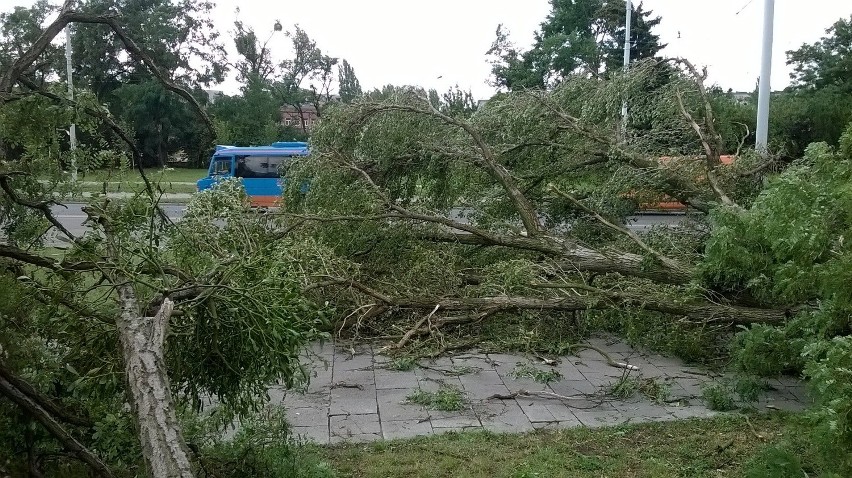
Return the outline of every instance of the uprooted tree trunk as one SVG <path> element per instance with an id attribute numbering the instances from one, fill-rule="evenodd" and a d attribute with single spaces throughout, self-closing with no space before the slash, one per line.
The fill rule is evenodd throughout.
<path id="1" fill-rule="evenodd" d="M 174 303 L 166 297 L 155 317 L 145 317 L 141 314 L 134 290 L 130 285 L 122 285 L 118 289 L 122 311 L 116 322 L 123 352 L 128 390 L 137 424 L 144 459 L 152 477 L 193 477 L 193 473 L 187 450 L 177 418 L 164 360 L 164 343 Z"/>

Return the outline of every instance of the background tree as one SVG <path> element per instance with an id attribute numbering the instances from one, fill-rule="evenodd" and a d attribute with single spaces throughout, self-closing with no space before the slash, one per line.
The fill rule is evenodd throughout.
<path id="1" fill-rule="evenodd" d="M 356 98 L 362 96 L 362 91 L 360 83 L 358 80 L 352 67 L 344 58 L 339 68 L 338 78 L 339 86 L 339 95 L 341 100 L 345 103 L 349 103 Z"/>
<path id="2" fill-rule="evenodd" d="M 846 124 L 852 120 L 852 57 L 848 47 L 852 38 L 852 19 L 840 19 L 826 31 L 826 36 L 814 44 L 804 44 L 798 49 L 787 52 L 787 63 L 795 68 L 790 77 L 794 84 L 782 93 L 776 93 L 773 97 L 773 107 L 770 113 L 770 129 L 777 149 L 789 159 L 801 157 L 807 145 L 813 142 L 824 141 L 830 144 L 837 144 Z"/>
<path id="3" fill-rule="evenodd" d="M 233 38 L 237 53 L 240 57 L 236 64 L 236 69 L 238 73 L 238 80 L 243 83 L 244 88 L 251 90 L 257 87 L 267 87 L 273 76 L 275 69 L 268 44 L 277 32 L 281 32 L 283 28 L 280 22 L 276 20 L 272 30 L 267 39 L 261 44 L 253 28 L 245 26 L 242 21 L 236 20 Z M 236 14 L 240 13 L 238 7 Z"/>
<path id="4" fill-rule="evenodd" d="M 0 64 L 4 69 L 10 66 L 13 61 L 30 48 L 42 33 L 41 27 L 46 21 L 48 16 L 57 9 L 46 0 L 36 1 L 30 8 L 20 7 L 15 7 L 12 12 L 0 12 Z M 38 67 L 33 70 L 34 79 L 42 86 L 50 75 L 56 73 L 62 65 L 63 55 L 58 46 L 50 45 L 46 50 Z"/>
<path id="5" fill-rule="evenodd" d="M 441 96 L 439 103 L 439 107 L 443 113 L 452 116 L 458 116 L 468 118 L 477 110 L 478 105 L 471 92 L 460 89 L 456 84 L 455 87 L 451 88 Z"/>
<path id="6" fill-rule="evenodd" d="M 240 94 L 232 96 L 223 96 L 210 106 L 210 111 L 217 125 L 218 138 L 221 143 L 243 146 L 264 145 L 283 140 L 303 140 L 307 137 L 302 130 L 283 125 L 281 121 L 281 103 L 273 93 L 273 84 L 278 73 L 278 67 L 268 44 L 277 33 L 283 31 L 282 25 L 276 20 L 266 39 L 261 43 L 253 28 L 238 20 L 233 31 L 233 40 L 239 57 L 235 63 L 237 78 L 241 83 Z"/>
<path id="7" fill-rule="evenodd" d="M 148 72 L 121 52 L 122 45 L 97 26 L 81 25 L 76 27 L 72 40 L 74 44 L 74 72 L 76 86 L 91 89 L 102 104 L 107 104 L 115 117 L 133 126 L 133 133 L 145 165 L 165 165 L 169 155 L 180 149 L 186 151 L 192 163 L 197 164 L 210 155 L 210 138 L 203 138 L 190 128 L 182 127 L 185 118 L 192 114 L 180 101 L 168 105 L 158 99 L 170 96 Z M 214 3 L 182 0 L 84 0 L 79 3 L 78 11 L 94 15 L 120 15 L 126 23 L 129 35 L 135 38 L 156 63 L 180 84 L 191 90 L 197 90 L 201 99 L 201 87 L 223 80 L 226 67 L 225 52 L 210 16 Z M 152 107 L 146 111 L 127 111 L 127 98 L 140 98 L 140 94 L 152 100 Z"/>
<path id="8" fill-rule="evenodd" d="M 302 140 L 307 139 L 301 129 L 285 126 L 281 122 L 281 106 L 268 89 L 244 89 L 242 94 L 231 96 L 223 96 L 210 106 L 209 110 L 217 126 L 217 140 L 223 144 L 242 146 L 268 145 L 275 141 L 288 140 Z"/>
<path id="9" fill-rule="evenodd" d="M 243 83 L 241 89 L 242 94 L 218 101 L 211 109 L 219 126 L 221 140 L 230 144 L 247 145 L 267 144 L 281 140 L 307 140 L 308 128 L 304 121 L 299 121 L 296 127 L 282 124 L 282 107 L 290 107 L 302 118 L 308 119 L 307 109 L 312 108 L 319 117 L 326 105 L 335 100 L 334 89 L 338 85 L 343 96 L 360 94 L 360 86 L 351 66 L 346 62 L 338 68 L 339 85 L 335 84 L 334 70 L 338 60 L 323 53 L 305 31 L 296 24 L 294 32 L 284 32 L 292 41 L 294 54 L 292 59 L 277 61 L 268 47 L 269 40 L 284 27 L 276 21 L 266 40 L 262 44 L 254 30 L 237 20 L 233 34 L 239 58 L 235 65 L 239 80 Z"/>
<path id="10" fill-rule="evenodd" d="M 492 58 L 493 84 L 510 89 L 540 87 L 557 83 L 572 75 L 597 77 L 605 73 L 618 70 L 623 62 L 624 26 L 626 5 L 624 1 L 585 0 L 552 0 L 550 13 L 541 25 L 532 48 L 526 52 L 518 52 L 508 40 L 508 32 L 498 27 L 497 38 L 488 53 Z M 638 61 L 654 57 L 664 46 L 651 30 L 661 22 L 660 17 L 653 17 L 653 12 L 644 10 L 642 2 L 633 7 L 631 26 L 631 61 Z"/>
<path id="11" fill-rule="evenodd" d="M 847 93 L 852 92 L 852 60 L 850 56 L 849 46 L 852 42 L 852 16 L 848 19 L 840 19 L 826 30 L 826 36 L 814 44 L 804 44 L 798 49 L 787 52 L 788 64 L 794 66 L 794 70 L 791 74 L 795 87 L 805 89 L 819 89 L 834 86 Z"/>
<path id="12" fill-rule="evenodd" d="M 294 32 L 288 34 L 292 41 L 294 55 L 292 59 L 283 60 L 279 65 L 279 71 L 273 89 L 276 99 L 283 105 L 290 105 L 301 118 L 305 118 L 304 106 L 309 104 L 315 107 L 317 115 L 321 116 L 322 106 L 330 101 L 332 74 L 332 69 L 337 63 L 337 59 L 324 55 L 322 51 L 303 29 L 296 25 Z M 307 135 L 307 127 L 300 121 L 303 132 Z"/>

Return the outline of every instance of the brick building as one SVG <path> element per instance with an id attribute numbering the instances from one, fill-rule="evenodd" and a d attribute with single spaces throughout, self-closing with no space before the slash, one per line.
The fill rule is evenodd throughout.
<path id="1" fill-rule="evenodd" d="M 316 107 L 308 104 L 304 104 L 298 109 L 291 105 L 282 106 L 280 110 L 281 116 L 282 125 L 291 127 L 305 131 L 309 133 L 319 118 Z"/>

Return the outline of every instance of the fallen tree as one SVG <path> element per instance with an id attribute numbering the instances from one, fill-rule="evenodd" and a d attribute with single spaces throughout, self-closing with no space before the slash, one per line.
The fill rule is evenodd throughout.
<path id="1" fill-rule="evenodd" d="M 430 102 L 418 89 L 400 88 L 385 96 L 373 94 L 352 105 L 329 110 L 312 141 L 312 156 L 290 167 L 296 183 L 310 181 L 310 190 L 287 190 L 284 215 L 303 235 L 330 246 L 339 267 L 334 274 L 314 274 L 304 293 L 331 302 L 339 312 L 337 333 L 369 336 L 390 342 L 384 350 L 431 357 L 463 347 L 494 347 L 494 335 L 478 334 L 497 322 L 498 348 L 514 347 L 542 355 L 571 353 L 577 343 L 559 334 L 566 329 L 581 329 L 577 314 L 598 317 L 596 325 L 635 336 L 635 329 L 650 331 L 648 340 L 658 345 L 680 330 L 693 360 L 696 347 L 713 342 L 734 355 L 723 357 L 738 371 L 755 376 L 802 374 L 811 380 L 819 405 L 815 407 L 813 444 L 830 457 L 825 468 L 849 474 L 848 448 L 852 435 L 849 367 L 852 362 L 850 276 L 850 175 L 852 160 L 852 128 L 837 145 L 811 144 L 805 156 L 779 173 L 768 170 L 772 160 L 742 148 L 745 138 L 739 140 L 734 165 L 722 166 L 723 145 L 703 83 L 707 74 L 684 60 L 638 65 L 628 75 L 607 80 L 570 79 L 551 91 L 524 91 L 498 95 L 470 116 L 451 115 L 446 105 Z M 640 234 L 626 223 L 639 205 L 670 197 L 691 207 L 679 226 L 655 228 Z M 625 132 L 620 126 L 619 106 L 624 94 L 640 98 Z M 534 342 L 532 337 L 552 331 L 561 344 Z M 654 82 L 661 69 L 671 75 L 664 83 Z"/>
<path id="2" fill-rule="evenodd" d="M 572 79 L 553 91 L 526 91 L 497 96 L 471 117 L 454 116 L 413 89 L 402 88 L 382 101 L 366 100 L 331 112 L 313 139 L 313 156 L 293 166 L 296 181 L 311 181 L 310 192 L 289 191 L 289 217 L 303 221 L 305 234 L 321 236 L 356 266 L 356 276 L 334 277 L 311 286 L 328 294 L 336 287 L 343 309 L 357 310 L 363 319 L 417 310 L 423 314 L 437 307 L 432 324 L 461 324 L 460 314 L 478 322 L 483 312 L 533 310 L 561 312 L 619 308 L 648 310 L 691 321 L 737 324 L 782 323 L 805 306 L 800 304 L 772 305 L 743 301 L 741 297 L 702 288 L 698 274 L 702 233 L 691 235 L 690 251 L 663 243 L 687 240 L 670 230 L 646 239 L 626 227 L 625 218 L 637 209 L 634 191 L 675 198 L 693 207 L 692 217 L 701 222 L 711 208 L 743 209 L 736 201 L 753 197 L 738 171 L 751 167 L 747 157 L 729 171 L 721 168 L 722 145 L 703 83 L 707 75 L 685 60 L 640 65 L 629 75 L 609 81 Z M 652 97 L 648 111 L 635 111 L 630 130 L 618 134 L 618 105 L 611 99 L 624 90 Z M 663 69 L 674 76 L 665 86 L 651 89 L 647 84 Z M 522 281 L 511 291 L 497 268 L 515 268 L 511 280 Z M 681 151 L 681 159 L 660 161 L 672 148 Z M 416 278 L 406 268 L 435 266 Z M 444 270 L 429 255 L 443 257 Z M 747 178 L 751 183 L 762 180 L 757 174 Z M 477 276 L 475 283 L 466 283 L 465 276 Z M 647 115 L 667 115 L 659 121 Z"/>

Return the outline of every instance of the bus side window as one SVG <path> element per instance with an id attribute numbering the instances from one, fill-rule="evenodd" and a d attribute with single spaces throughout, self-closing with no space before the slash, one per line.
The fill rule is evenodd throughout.
<path id="1" fill-rule="evenodd" d="M 278 163 L 280 159 L 274 156 L 239 156 L 237 159 L 237 166 L 235 176 L 245 178 L 275 178 L 279 177 L 278 170 Z"/>

